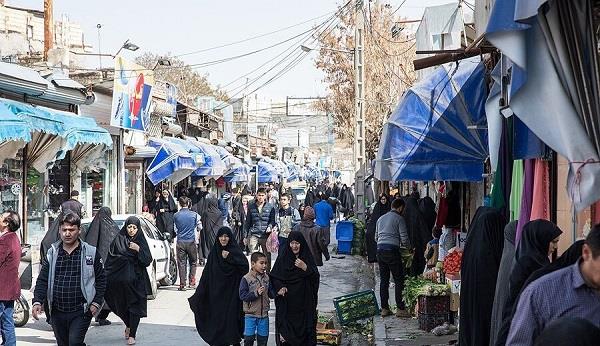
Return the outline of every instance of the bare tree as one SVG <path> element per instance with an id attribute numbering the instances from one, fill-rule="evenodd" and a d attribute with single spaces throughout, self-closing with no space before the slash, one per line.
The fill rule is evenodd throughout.
<path id="1" fill-rule="evenodd" d="M 159 55 L 147 52 L 136 58 L 136 63 L 148 68 L 154 68 L 156 65 L 155 73 L 155 79 L 173 84 L 178 87 L 178 98 L 190 105 L 194 105 L 198 96 L 213 96 L 219 100 L 226 100 L 228 95 L 217 87 L 214 87 L 209 83 L 206 75 L 202 75 L 196 71 L 179 58 L 168 55 Z M 158 59 L 168 59 L 172 66 L 167 66 L 157 65 Z"/>
<path id="2" fill-rule="evenodd" d="M 389 115 L 397 104 L 399 97 L 415 82 L 415 74 L 411 64 L 416 55 L 414 38 L 405 34 L 404 24 L 399 24 L 400 18 L 393 13 L 391 9 L 378 1 L 365 4 L 365 10 L 355 14 L 351 11 L 341 16 L 340 24 L 327 35 L 319 37 L 321 47 L 334 49 L 321 49 L 316 62 L 317 67 L 325 72 L 324 82 L 328 83 L 329 94 L 326 100 L 317 103 L 316 107 L 320 110 L 330 112 L 333 116 L 337 137 L 352 141 L 354 137 L 355 93 L 355 80 L 353 55 L 342 51 L 354 51 L 354 36 L 356 16 L 361 16 L 365 23 L 364 46 L 364 60 L 366 93 L 364 102 L 365 108 L 367 156 L 372 158 L 378 146 L 382 128 Z M 392 35 L 392 29 L 401 35 Z"/>

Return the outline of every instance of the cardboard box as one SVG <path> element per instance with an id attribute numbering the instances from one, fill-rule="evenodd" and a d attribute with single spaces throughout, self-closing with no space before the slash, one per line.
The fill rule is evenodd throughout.
<path id="1" fill-rule="evenodd" d="M 446 282 L 450 287 L 451 294 L 452 293 L 460 294 L 461 281 L 462 280 L 458 279 L 459 280 L 453 279 L 447 276 L 446 278 Z"/>
<path id="2" fill-rule="evenodd" d="M 450 298 L 450 311 L 455 312 L 456 312 L 459 310 L 460 304 L 460 295 L 456 293 L 451 293 Z"/>

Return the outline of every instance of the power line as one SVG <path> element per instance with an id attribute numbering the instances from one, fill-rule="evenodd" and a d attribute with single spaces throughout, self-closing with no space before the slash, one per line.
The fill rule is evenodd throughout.
<path id="1" fill-rule="evenodd" d="M 204 49 L 182 54 L 174 55 L 174 57 L 180 57 L 209 51 L 230 46 L 235 45 L 240 43 L 244 43 L 255 39 L 265 37 L 277 33 L 282 32 L 295 27 L 308 23 L 312 21 L 329 15 L 336 12 L 329 12 L 325 14 L 315 17 L 299 23 L 289 26 L 276 30 L 266 33 L 251 37 L 241 40 L 233 42 L 212 47 Z"/>

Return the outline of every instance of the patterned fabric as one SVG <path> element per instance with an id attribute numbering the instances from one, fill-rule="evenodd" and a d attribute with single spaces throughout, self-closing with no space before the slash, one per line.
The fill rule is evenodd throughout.
<path id="1" fill-rule="evenodd" d="M 562 317 L 576 317 L 588 320 L 596 326 L 600 326 L 600 295 L 586 284 L 579 269 L 579 262 L 572 266 L 553 272 L 535 281 L 526 288 L 521 295 L 516 312 L 512 321 L 508 339 L 506 344 L 511 346 L 526 345 L 532 345 L 534 341 L 549 323 Z"/>
<path id="2" fill-rule="evenodd" d="M 85 301 L 81 288 L 81 244 L 69 255 L 61 245 L 58 249 L 58 255 L 56 262 L 53 290 L 53 308 L 62 312 L 74 312 L 83 308 Z"/>

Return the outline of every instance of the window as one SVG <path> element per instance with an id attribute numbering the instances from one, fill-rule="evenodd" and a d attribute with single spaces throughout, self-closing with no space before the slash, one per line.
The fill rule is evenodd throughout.
<path id="1" fill-rule="evenodd" d="M 35 28 L 31 25 L 27 25 L 26 30 L 27 38 L 30 40 L 32 40 L 34 36 L 33 29 Z"/>
<path id="2" fill-rule="evenodd" d="M 450 33 L 445 33 L 443 34 L 438 34 L 432 35 L 432 49 L 435 50 L 441 50 L 445 49 L 450 46 L 452 42 L 451 35 Z"/>
<path id="3" fill-rule="evenodd" d="M 266 137 L 267 133 L 267 126 L 265 125 L 258 125 L 257 128 L 258 135 L 261 137 Z"/>

